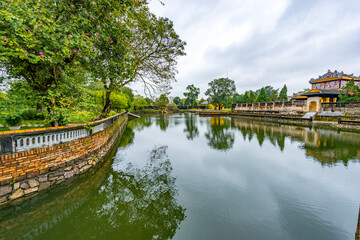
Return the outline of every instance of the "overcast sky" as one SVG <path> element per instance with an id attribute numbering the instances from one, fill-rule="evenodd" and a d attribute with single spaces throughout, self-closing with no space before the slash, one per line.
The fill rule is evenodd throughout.
<path id="1" fill-rule="evenodd" d="M 202 98 L 208 86 L 208 82 L 214 79 L 226 76 L 228 70 L 229 78 L 235 81 L 238 93 L 242 93 L 247 90 L 257 89 L 268 84 L 280 89 L 285 83 L 288 87 L 288 94 L 310 87 L 309 79 L 323 74 L 329 69 L 343 71 L 350 74 L 360 75 L 360 0 L 190 0 L 162 0 L 166 6 L 161 5 L 157 0 L 152 0 L 150 10 L 159 16 L 167 17 L 173 21 L 175 29 L 181 39 L 187 42 L 186 50 L 187 56 L 181 57 L 178 62 L 178 69 L 177 82 L 173 84 L 172 96 L 178 96 L 182 97 L 187 85 L 192 84 L 200 88 Z"/>

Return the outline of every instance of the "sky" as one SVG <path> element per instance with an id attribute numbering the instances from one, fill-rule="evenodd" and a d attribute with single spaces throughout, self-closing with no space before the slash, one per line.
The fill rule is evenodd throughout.
<path id="1" fill-rule="evenodd" d="M 173 21 L 175 30 L 187 44 L 185 50 L 187 55 L 178 59 L 178 69 L 177 82 L 172 84 L 171 96 L 178 96 L 182 97 L 188 85 L 193 84 L 200 89 L 200 97 L 205 97 L 204 93 L 208 87 L 208 82 L 221 77 L 228 77 L 235 81 L 237 92 L 241 94 L 248 90 L 255 90 L 267 85 L 281 89 L 285 83 L 288 88 L 288 95 L 306 88 L 310 88 L 309 79 L 324 74 L 329 70 L 336 70 L 351 74 L 360 75 L 360 0 L 209 0 L 162 0 L 164 6 L 157 0 L 152 0 L 150 10 L 159 16 L 166 17 Z"/>

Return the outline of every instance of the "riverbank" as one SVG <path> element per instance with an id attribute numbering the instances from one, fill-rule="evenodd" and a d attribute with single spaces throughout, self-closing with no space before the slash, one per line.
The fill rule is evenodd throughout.
<path id="1" fill-rule="evenodd" d="M 88 125 L 84 124 L 73 126 L 42 129 L 23 130 L 4 132 L 0 132 L 0 186 L 0 205 L 5 205 L 11 203 L 17 203 L 32 197 L 45 190 L 54 188 L 59 185 L 85 172 L 94 167 L 106 157 L 122 134 L 127 124 L 128 118 L 128 113 L 122 113 L 112 117 L 94 122 Z"/>
<path id="2" fill-rule="evenodd" d="M 197 114 L 200 116 L 205 117 L 226 116 L 243 118 L 250 119 L 260 119 L 269 122 L 279 123 L 287 125 L 291 125 L 309 127 L 313 126 L 340 131 L 351 132 L 360 132 L 360 121 L 355 121 L 351 118 L 341 118 L 340 120 L 337 118 L 329 118 L 317 117 L 314 119 L 306 118 L 302 118 L 302 115 L 278 114 L 272 114 L 250 113 L 237 113 L 231 112 L 224 110 L 198 110 L 190 109 L 192 110 L 171 111 L 161 112 L 157 111 L 151 112 L 132 112 L 138 114 L 162 114 L 185 113 L 190 113 Z"/>

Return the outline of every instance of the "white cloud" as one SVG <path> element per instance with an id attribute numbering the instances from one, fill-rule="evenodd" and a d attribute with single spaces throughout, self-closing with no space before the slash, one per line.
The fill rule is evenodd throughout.
<path id="1" fill-rule="evenodd" d="M 164 16 L 173 20 L 175 29 L 183 40 L 188 44 L 186 48 L 187 56 L 180 58 L 178 66 L 179 73 L 177 77 L 178 82 L 173 84 L 172 95 L 181 96 L 187 85 L 192 84 L 200 88 L 202 93 L 207 89 L 207 83 L 216 78 L 225 76 L 228 69 L 230 78 L 235 80 L 240 93 L 246 90 L 259 88 L 266 85 L 272 85 L 278 89 L 286 83 L 290 91 L 296 91 L 310 86 L 308 80 L 327 71 L 327 69 L 336 69 L 351 73 L 360 74 L 359 63 L 360 43 L 360 16 L 357 11 L 360 7 L 360 0 L 345 0 L 341 1 L 329 0 L 243 0 L 239 1 L 221 0 L 163 0 L 165 7 L 155 0 L 151 4 L 151 10 L 160 16 Z"/>

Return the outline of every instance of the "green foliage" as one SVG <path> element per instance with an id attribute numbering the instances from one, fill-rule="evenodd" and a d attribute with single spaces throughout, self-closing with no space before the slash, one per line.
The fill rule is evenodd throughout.
<path id="1" fill-rule="evenodd" d="M 126 95 L 130 102 L 133 102 L 134 100 L 134 94 L 132 89 L 128 87 L 122 87 L 120 91 L 122 93 Z"/>
<path id="2" fill-rule="evenodd" d="M 25 81 L 16 81 L 7 95 L 0 95 L 0 112 L 19 112 L 29 109 L 46 109 L 48 121 L 53 127 L 68 121 L 82 120 L 82 116 L 76 118 L 74 112 L 90 111 L 92 116 L 99 114 L 102 108 L 108 111 L 112 109 L 118 110 L 130 108 L 130 104 L 135 104 L 137 108 L 145 105 L 143 99 L 136 99 L 130 88 L 124 86 L 135 81 L 140 81 L 144 83 L 146 89 L 168 89 L 170 83 L 175 80 L 177 57 L 185 55 L 184 48 L 186 43 L 181 40 L 174 30 L 173 24 L 169 19 L 157 17 L 149 11 L 148 2 L 129 0 L 119 1 L 109 0 L 79 1 L 71 2 L 50 0 L 43 2 L 30 2 L 26 1 L 21 4 L 17 1 L 4 2 L 0 11 L 0 67 L 5 69 L 11 79 L 24 79 Z M 26 118 L 34 118 L 29 111 Z M 148 105 L 152 104 L 150 99 L 146 99 Z"/>
<path id="3" fill-rule="evenodd" d="M 193 84 L 187 86 L 186 90 L 188 90 L 188 92 L 183 93 L 186 98 L 186 105 L 194 106 L 196 103 L 198 96 L 200 92 L 200 89 L 195 87 Z"/>
<path id="4" fill-rule="evenodd" d="M 205 95 L 209 96 L 211 99 L 212 104 L 218 108 L 219 109 L 226 104 L 231 97 L 235 94 L 236 90 L 235 82 L 234 81 L 227 78 L 221 78 L 213 80 L 209 83 L 209 87 L 210 87 L 205 93 Z"/>
<path id="5" fill-rule="evenodd" d="M 242 103 L 243 101 L 244 95 L 241 95 L 237 93 L 235 95 L 234 93 L 233 99 L 233 103 Z"/>
<path id="6" fill-rule="evenodd" d="M 356 102 L 360 100 L 360 88 L 355 84 L 354 79 L 351 79 L 346 85 L 345 87 L 340 90 L 339 101 L 340 102 Z"/>
<path id="7" fill-rule="evenodd" d="M 165 94 L 161 94 L 155 101 L 155 105 L 161 108 L 162 108 L 166 107 L 169 103 L 169 98 L 168 100 L 167 94 L 163 93 Z"/>
<path id="8" fill-rule="evenodd" d="M 243 96 L 242 99 L 242 101 L 240 102 L 245 103 L 249 103 L 250 102 L 249 93 L 250 92 L 246 91 Z"/>
<path id="9" fill-rule="evenodd" d="M 278 100 L 281 101 L 286 101 L 288 100 L 287 95 L 287 88 L 286 83 L 283 88 L 281 90 L 279 94 Z"/>
<path id="10" fill-rule="evenodd" d="M 153 102 L 150 98 L 146 97 L 145 99 L 149 107 L 150 106 L 154 103 Z"/>
<path id="11" fill-rule="evenodd" d="M 112 109 L 116 110 L 118 112 L 124 109 L 128 109 L 129 108 L 128 99 L 127 95 L 126 95 L 123 93 L 116 93 L 114 92 L 111 96 Z"/>
<path id="12" fill-rule="evenodd" d="M 166 108 L 170 110 L 174 111 L 178 110 L 177 105 L 175 103 L 171 103 L 167 105 Z"/>
<path id="13" fill-rule="evenodd" d="M 173 102 L 177 105 L 179 105 L 181 99 L 179 98 L 181 97 L 176 96 L 173 100 Z"/>
<path id="14" fill-rule="evenodd" d="M 34 120 L 38 119 L 43 120 L 45 117 L 43 112 L 42 111 L 38 111 L 34 109 L 28 109 L 26 110 L 22 112 L 21 111 L 21 115 L 22 119 L 27 120 Z"/>
<path id="15" fill-rule="evenodd" d="M 256 102 L 267 102 L 268 98 L 267 100 L 267 95 L 265 91 L 265 88 L 261 88 L 261 89 L 258 96 L 257 95 Z"/>
<path id="16" fill-rule="evenodd" d="M 147 106 L 148 106 L 148 104 L 146 100 L 142 96 L 138 95 L 137 94 L 134 98 L 134 101 L 132 103 L 132 108 L 135 110 L 141 109 Z"/>
<path id="17" fill-rule="evenodd" d="M 22 121 L 22 119 L 20 115 L 16 113 L 11 115 L 10 115 L 5 118 L 6 123 L 10 126 L 18 126 Z"/>
<path id="18" fill-rule="evenodd" d="M 249 92 L 249 98 L 248 103 L 252 103 L 255 102 L 256 98 L 256 97 L 255 93 L 251 90 Z"/>

